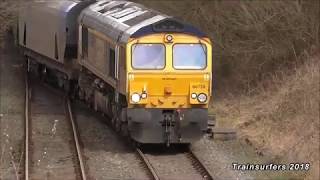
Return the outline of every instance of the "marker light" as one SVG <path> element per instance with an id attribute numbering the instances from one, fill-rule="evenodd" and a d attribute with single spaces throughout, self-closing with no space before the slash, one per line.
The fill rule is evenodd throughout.
<path id="1" fill-rule="evenodd" d="M 203 103 L 207 101 L 207 95 L 203 93 L 200 93 L 198 96 L 198 101 L 201 103 Z"/>
<path id="2" fill-rule="evenodd" d="M 197 94 L 196 93 L 192 93 L 191 96 L 192 99 L 196 99 L 197 98 Z"/>
<path id="3" fill-rule="evenodd" d="M 147 93 L 142 93 L 141 96 L 142 100 L 143 99 L 147 98 Z"/>
<path id="4" fill-rule="evenodd" d="M 132 102 L 137 103 L 140 101 L 140 95 L 137 93 L 133 93 L 135 94 L 132 94 L 131 98 Z"/>

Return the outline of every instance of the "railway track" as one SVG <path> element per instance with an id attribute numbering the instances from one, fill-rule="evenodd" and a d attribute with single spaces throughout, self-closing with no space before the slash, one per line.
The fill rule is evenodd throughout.
<path id="1" fill-rule="evenodd" d="M 26 82 L 25 111 L 25 180 L 32 179 L 45 179 L 51 176 L 54 179 L 61 179 L 62 177 L 70 179 L 81 179 L 86 180 L 87 178 L 86 172 L 78 137 L 79 137 L 77 127 L 74 120 L 69 99 L 60 92 L 54 92 L 55 90 L 49 87 L 45 87 L 40 83 L 36 83 L 31 86 L 27 77 Z M 59 125 L 65 126 L 65 129 L 60 129 L 55 120 L 51 131 L 59 131 L 63 130 L 63 139 L 67 133 L 70 139 L 66 141 L 71 142 L 67 145 L 68 149 L 50 149 L 50 147 L 57 145 L 47 144 L 51 141 L 56 141 L 55 137 L 60 135 L 58 134 L 43 133 L 45 137 L 40 137 L 40 141 L 45 145 L 39 145 L 39 130 L 35 121 L 43 118 L 43 121 L 53 121 L 50 118 L 46 120 L 45 116 L 56 116 L 58 113 L 58 117 L 52 119 L 61 119 L 65 122 Z M 214 179 L 206 168 L 190 149 L 188 149 L 169 158 L 181 164 L 189 164 L 196 176 L 191 176 L 191 178 L 209 180 Z M 150 178 L 155 180 L 174 179 L 189 179 L 188 175 L 182 173 L 177 176 L 169 176 L 163 173 L 163 169 L 159 168 L 157 164 L 157 160 L 151 158 L 152 155 L 145 153 L 141 148 L 135 148 L 136 153 L 147 170 Z M 160 159 L 164 156 L 160 153 L 156 158 Z M 63 164 L 56 164 L 56 167 L 52 167 L 58 162 L 62 160 Z M 162 163 L 163 168 L 171 164 Z M 50 167 L 55 170 L 50 172 L 47 167 Z M 59 138 L 58 140 L 58 145 L 62 146 Z M 44 161 L 41 166 L 38 164 L 42 161 Z M 62 155 L 61 151 L 64 151 L 64 157 Z M 57 161 L 50 161 L 50 159 L 54 159 Z M 39 170 L 46 173 L 39 173 Z M 46 131 L 50 133 L 50 128 Z M 43 156 L 39 159 L 39 154 Z M 66 107 L 61 110 L 61 107 Z M 71 158 L 64 158 L 65 157 L 73 157 Z"/>
<path id="2" fill-rule="evenodd" d="M 86 172 L 78 137 L 79 137 L 77 128 L 73 116 L 69 99 L 61 93 L 57 92 L 52 92 L 52 89 L 37 85 L 30 85 L 28 77 L 26 83 L 25 110 L 25 180 L 32 179 L 44 179 L 50 176 L 55 176 L 55 178 L 68 177 L 68 179 L 79 179 L 86 180 L 87 178 Z M 38 116 L 48 116 L 57 115 L 57 113 L 60 119 L 64 119 L 62 126 L 66 126 L 69 128 L 61 129 L 65 131 L 62 135 L 69 134 L 69 141 L 73 141 L 69 145 L 69 149 L 60 149 L 55 154 L 56 149 L 50 149 L 51 146 L 45 143 L 53 141 L 56 135 L 48 134 L 45 133 L 44 137 L 40 137 L 40 141 L 47 145 L 40 145 L 35 139 L 39 140 L 39 137 L 35 137 L 39 134 L 39 129 L 37 129 L 36 125 L 40 125 L 35 122 L 39 118 Z M 181 164 L 189 164 L 198 175 L 196 176 L 206 180 L 212 180 L 213 178 L 206 168 L 190 149 L 188 149 L 182 153 L 178 154 L 184 156 L 184 159 L 177 155 L 169 157 Z M 150 160 L 150 154 L 145 153 L 141 148 L 136 148 L 136 152 L 146 168 L 151 179 L 157 180 L 170 179 L 171 177 L 162 173 L 154 163 L 158 160 Z M 63 164 L 55 164 L 58 166 L 53 168 L 55 170 L 48 173 L 48 165 L 53 162 L 49 159 L 62 159 Z M 72 160 L 61 157 L 61 150 L 64 151 L 65 156 L 72 156 Z M 52 130 L 56 131 L 60 130 L 57 124 L 54 124 Z M 187 179 L 184 174 L 179 174 L 179 176 L 174 178 Z M 46 172 L 45 174 L 37 172 L 36 168 L 41 170 L 40 171 Z M 44 121 L 50 121 L 50 118 L 46 119 L 43 117 L 39 119 L 44 118 Z M 156 159 L 163 157 L 160 153 Z M 38 165 L 42 161 L 46 162 L 42 165 Z M 61 113 L 61 107 L 65 107 L 63 111 Z M 42 159 L 36 158 L 42 155 Z M 166 166 L 169 164 L 163 164 Z M 58 139 L 59 144 L 61 143 Z M 56 176 L 56 174 L 61 174 Z M 32 87 L 33 89 L 31 94 Z"/>
<path id="3" fill-rule="evenodd" d="M 30 95 L 29 86 L 29 81 L 27 73 L 26 72 L 25 79 L 25 153 L 25 160 L 24 169 L 25 175 L 24 173 L 25 179 L 25 180 L 29 180 L 29 99 Z"/>
<path id="4" fill-rule="evenodd" d="M 39 83 L 31 84 L 31 80 L 26 76 L 25 117 L 25 162 L 24 166 L 25 174 L 25 180 L 34 179 L 48 179 L 46 178 L 59 179 L 63 178 L 72 179 L 79 179 L 86 180 L 87 176 L 85 170 L 81 149 L 79 143 L 77 127 L 73 118 L 70 102 L 67 96 L 59 92 L 53 92 L 54 90 L 49 87 L 45 87 Z"/>
<path id="5" fill-rule="evenodd" d="M 202 175 L 203 179 L 208 180 L 213 180 L 213 177 L 204 165 L 198 158 L 194 153 L 194 152 L 189 149 L 189 150 L 186 154 L 186 155 L 190 160 L 194 168 Z"/>
<path id="6" fill-rule="evenodd" d="M 72 130 L 75 144 L 76 152 L 77 152 L 77 156 L 80 168 L 81 178 L 82 180 L 86 180 L 87 178 L 85 171 L 84 162 L 83 158 L 82 157 L 81 149 L 79 143 L 78 137 L 79 137 L 78 131 L 76 127 L 75 121 L 74 121 L 72 113 L 71 104 L 69 99 L 67 99 L 67 106 L 69 117 L 68 115 L 72 128 Z"/>
<path id="7" fill-rule="evenodd" d="M 136 148 L 136 153 L 137 151 L 138 156 L 142 161 L 147 169 L 150 176 L 153 180 L 160 180 L 160 178 L 156 171 L 152 165 L 149 161 L 145 154 L 138 148 Z"/>
<path id="8" fill-rule="evenodd" d="M 207 180 L 213 180 L 213 176 L 211 175 L 207 169 L 201 162 L 193 152 L 189 149 L 184 153 L 184 155 L 189 161 L 189 162 L 192 166 L 201 177 L 202 179 Z M 136 150 L 137 154 L 144 164 L 147 169 L 151 179 L 155 180 L 170 179 L 175 179 L 171 177 L 166 177 L 166 175 L 163 175 L 158 171 L 157 170 L 148 157 L 149 156 L 140 149 L 141 148 L 136 148 Z M 184 174 L 180 174 L 179 177 L 174 177 L 177 179 L 188 179 L 191 177 L 185 177 Z M 180 161 L 180 163 L 186 163 L 179 160 L 181 159 L 174 157 L 176 161 Z M 165 166 L 170 167 L 170 164 L 166 164 Z M 161 154 L 159 157 L 161 158 Z"/>

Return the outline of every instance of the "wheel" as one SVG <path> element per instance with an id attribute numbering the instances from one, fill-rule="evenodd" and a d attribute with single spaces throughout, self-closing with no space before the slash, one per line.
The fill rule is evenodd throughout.
<path id="1" fill-rule="evenodd" d="M 122 136 L 127 136 L 129 135 L 128 128 L 127 113 L 126 108 L 122 108 L 120 115 L 120 119 L 119 119 L 121 124 L 120 131 Z"/>
<path id="2" fill-rule="evenodd" d="M 27 62 L 27 71 L 29 74 L 30 70 L 30 61 L 29 57 L 26 57 L 26 62 L 27 60 L 26 64 Z"/>
<path id="3" fill-rule="evenodd" d="M 128 124 L 126 122 L 122 122 L 121 125 L 120 129 L 121 135 L 125 137 L 129 136 L 128 128 Z"/>
<path id="4" fill-rule="evenodd" d="M 117 133 L 121 132 L 121 128 L 122 124 L 118 117 L 114 118 L 115 120 L 115 128 L 116 132 L 119 132 Z"/>
<path id="5" fill-rule="evenodd" d="M 80 100 L 85 101 L 85 91 L 80 88 L 78 90 L 78 96 Z"/>
<path id="6" fill-rule="evenodd" d="M 63 81 L 63 90 L 68 93 L 70 92 L 70 80 L 66 79 Z"/>
<path id="7" fill-rule="evenodd" d="M 116 119 L 113 115 L 113 117 L 110 118 L 112 118 L 111 121 L 112 126 L 116 131 Z"/>

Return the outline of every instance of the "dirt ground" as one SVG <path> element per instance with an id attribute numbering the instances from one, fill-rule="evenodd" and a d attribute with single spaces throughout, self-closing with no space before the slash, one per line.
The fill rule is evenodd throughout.
<path id="1" fill-rule="evenodd" d="M 30 157 L 29 166 L 29 179 L 61 179 L 65 178 L 70 179 L 78 179 L 79 174 L 77 170 L 78 164 L 71 126 L 69 121 L 64 101 L 65 101 L 62 92 L 61 94 L 53 92 L 51 88 L 48 88 L 39 82 L 31 80 L 31 83 L 29 83 L 31 96 L 29 108 L 30 108 L 29 125 L 30 130 L 29 159 Z"/>
<path id="2" fill-rule="evenodd" d="M 0 179 L 14 179 L 18 176 L 20 171 L 23 167 L 24 163 L 22 162 L 23 158 L 24 141 L 23 136 L 24 138 L 24 110 L 25 88 L 24 73 L 22 62 L 22 58 L 14 48 L 12 43 L 4 44 L 4 47 L 0 49 Z M 7 41 L 11 41 L 8 38 Z"/>
<path id="3" fill-rule="evenodd" d="M 133 149 L 110 128 L 106 123 L 106 117 L 103 117 L 87 107 L 83 104 L 78 102 L 73 103 L 74 118 L 78 125 L 79 133 L 84 155 L 87 172 L 90 179 L 134 179 L 138 180 L 143 179 L 148 179 L 148 177 Z"/>

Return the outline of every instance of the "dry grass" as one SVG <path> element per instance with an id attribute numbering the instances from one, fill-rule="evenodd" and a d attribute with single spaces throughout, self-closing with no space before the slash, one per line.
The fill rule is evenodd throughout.
<path id="1" fill-rule="evenodd" d="M 256 95 L 252 96 L 231 97 L 214 103 L 213 111 L 217 114 L 219 126 L 232 126 L 239 129 L 240 139 L 255 147 L 258 154 L 270 157 L 271 161 L 286 162 L 310 162 L 312 165 L 312 169 L 307 175 L 307 179 L 317 179 L 319 176 L 319 145 L 320 139 L 319 135 L 320 129 L 319 99 L 320 85 L 320 54 L 308 59 L 305 64 L 301 65 L 288 74 L 282 74 L 274 75 L 270 78 L 268 87 L 260 87 L 260 93 Z"/>
<path id="2" fill-rule="evenodd" d="M 16 19 L 16 14 L 19 0 L 2 0 L 0 3 L 0 23 L 1 21 L 0 30 L 0 48 L 3 47 L 4 43 L 4 37 L 6 33 L 10 28 L 15 21 Z"/>

